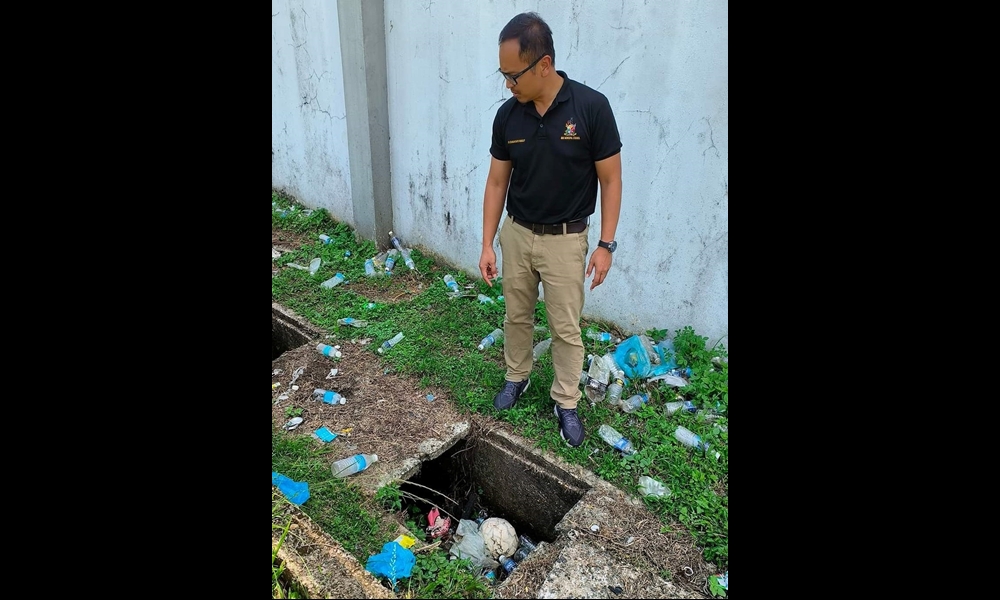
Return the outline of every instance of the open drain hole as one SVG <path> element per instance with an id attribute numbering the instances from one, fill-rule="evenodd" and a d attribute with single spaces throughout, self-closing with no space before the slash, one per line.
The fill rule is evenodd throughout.
<path id="1" fill-rule="evenodd" d="M 305 344 L 313 338 L 303 325 L 297 323 L 289 316 L 272 307 L 272 362 L 278 358 L 287 351 Z"/>
<path id="2" fill-rule="evenodd" d="M 503 518 L 510 522 L 518 534 L 526 534 L 536 542 L 554 542 L 556 537 L 555 526 L 589 489 L 587 485 L 563 470 L 524 450 L 501 436 L 489 434 L 462 439 L 436 459 L 424 462 L 416 474 L 399 485 L 405 494 L 402 503 L 407 518 L 420 527 L 427 526 L 426 515 L 433 506 L 438 506 L 456 519 L 466 518 L 474 521 L 485 510 L 485 516 Z M 459 523 L 453 519 L 453 528 Z"/>

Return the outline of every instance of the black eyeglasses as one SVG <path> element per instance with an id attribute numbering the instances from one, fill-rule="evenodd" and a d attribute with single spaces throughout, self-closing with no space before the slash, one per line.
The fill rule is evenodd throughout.
<path id="1" fill-rule="evenodd" d="M 506 80 L 510 81 L 513 85 L 517 85 L 517 79 L 531 69 L 543 58 L 548 55 L 542 55 L 537 58 L 523 70 L 515 74 L 508 74 L 503 72 L 498 69 L 498 71 Z"/>

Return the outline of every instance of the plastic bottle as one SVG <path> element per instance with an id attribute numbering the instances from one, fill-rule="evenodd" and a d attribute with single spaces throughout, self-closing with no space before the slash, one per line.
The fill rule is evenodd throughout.
<path id="1" fill-rule="evenodd" d="M 498 328 L 493 330 L 490 334 L 483 338 L 477 348 L 481 351 L 495 344 L 496 342 L 501 340 L 503 335 L 503 330 Z"/>
<path id="2" fill-rule="evenodd" d="M 329 244 L 333 241 L 331 237 L 325 234 L 321 234 L 320 233 L 319 238 L 325 245 Z"/>
<path id="3" fill-rule="evenodd" d="M 319 343 L 321 344 L 317 344 L 316 348 L 320 353 L 329 358 L 335 359 L 339 360 L 342 356 L 342 353 L 338 350 L 327 344 Z"/>
<path id="4" fill-rule="evenodd" d="M 403 249 L 400 241 L 397 236 L 394 235 L 393 231 L 390 230 L 388 233 L 390 237 L 390 241 L 394 248 L 402 253 Z"/>
<path id="5" fill-rule="evenodd" d="M 644 495 L 655 497 L 667 497 L 671 495 L 671 491 L 660 482 L 647 476 L 643 476 L 639 478 L 638 482 L 640 489 Z"/>
<path id="6" fill-rule="evenodd" d="M 617 406 L 621 403 L 621 396 L 624 386 L 624 373 L 620 370 L 616 370 L 613 376 L 612 381 L 607 388 L 607 398 L 610 405 Z"/>
<path id="7" fill-rule="evenodd" d="M 699 449 L 704 451 L 708 449 L 709 445 L 701 440 L 700 436 L 697 435 L 683 426 L 679 426 L 673 436 L 679 441 L 686 446 Z"/>
<path id="8" fill-rule="evenodd" d="M 345 404 L 346 400 L 342 395 L 334 391 L 316 388 L 313 392 L 312 395 L 313 400 L 317 400 L 327 404 L 335 405 L 338 404 Z"/>
<path id="9" fill-rule="evenodd" d="M 589 329 L 586 333 L 586 337 L 599 342 L 611 342 L 612 340 L 616 343 L 620 343 L 621 339 L 616 337 L 614 339 L 609 332 L 599 332 L 593 329 Z"/>
<path id="10" fill-rule="evenodd" d="M 606 356 L 595 356 L 592 360 L 588 373 L 592 379 L 585 389 L 585 394 L 593 404 L 602 399 L 605 395 L 611 371 Z"/>
<path id="11" fill-rule="evenodd" d="M 495 304 L 495 301 L 491 298 L 485 295 L 480 293 L 477 297 L 478 301 L 482 304 Z"/>
<path id="12" fill-rule="evenodd" d="M 410 250 L 403 247 L 400 252 L 407 267 L 411 270 L 415 270 L 415 264 L 410 255 Z"/>
<path id="13" fill-rule="evenodd" d="M 404 338 L 404 334 L 401 331 L 392 338 L 383 343 L 378 349 L 378 351 L 380 354 L 390 349 L 398 343 Z"/>
<path id="14" fill-rule="evenodd" d="M 451 274 L 446 274 L 443 279 L 444 283 L 448 288 L 451 294 L 457 295 L 460 294 L 459 286 L 454 278 Z"/>
<path id="15" fill-rule="evenodd" d="M 309 265 L 309 274 L 314 275 L 319 269 L 323 261 L 318 257 L 313 259 L 312 259 Z"/>
<path id="16" fill-rule="evenodd" d="M 636 394 L 621 403 L 621 409 L 628 414 L 636 411 L 648 402 L 648 395 L 644 394 Z"/>
<path id="17" fill-rule="evenodd" d="M 390 249 L 387 253 L 385 260 L 385 273 L 391 273 L 396 261 L 395 257 L 398 253 L 398 251 L 394 249 Z"/>
<path id="18" fill-rule="evenodd" d="M 335 276 L 325 281 L 321 285 L 321 287 L 329 289 L 337 286 L 345 281 L 345 276 L 341 273 L 337 273 Z"/>
<path id="19" fill-rule="evenodd" d="M 358 328 L 362 328 L 367 326 L 369 322 L 362 320 L 358 320 L 350 317 L 338 319 L 338 325 L 346 325 Z"/>
<path id="20" fill-rule="evenodd" d="M 650 360 L 653 365 L 659 365 L 661 361 L 659 354 L 655 350 L 652 340 L 646 335 L 643 334 L 638 336 L 640 343 L 646 351 Z"/>
<path id="21" fill-rule="evenodd" d="M 511 558 L 507 557 L 501 554 L 498 559 L 502 567 L 508 576 L 516 567 L 516 562 Z"/>
<path id="22" fill-rule="evenodd" d="M 533 347 L 533 360 L 536 361 L 548 350 L 552 342 L 552 338 L 548 338 L 541 341 Z"/>
<path id="23" fill-rule="evenodd" d="M 519 541 L 519 545 L 513 556 L 516 563 L 521 563 L 530 553 L 536 549 L 535 543 L 528 537 L 522 534 L 518 536 Z"/>
<path id="24" fill-rule="evenodd" d="M 382 252 L 372 258 L 373 263 L 377 269 L 384 269 L 385 261 L 388 255 L 388 252 Z"/>
<path id="25" fill-rule="evenodd" d="M 667 416 L 670 416 L 683 409 L 693 414 L 697 412 L 697 407 L 690 401 L 678 401 L 676 402 L 670 402 L 665 405 L 665 411 Z"/>
<path id="26" fill-rule="evenodd" d="M 628 455 L 635 454 L 636 450 L 628 439 L 625 438 L 613 428 L 606 424 L 602 424 L 599 429 L 599 435 L 603 440 L 613 447 Z"/>
<path id="27" fill-rule="evenodd" d="M 372 463 L 377 462 L 378 458 L 377 454 L 357 454 L 357 455 L 334 462 L 332 466 L 332 470 L 334 477 L 343 478 L 364 470 Z"/>
<path id="28" fill-rule="evenodd" d="M 370 277 L 379 274 L 374 264 L 374 259 L 370 258 L 365 261 L 364 265 L 365 271 L 365 275 Z"/>

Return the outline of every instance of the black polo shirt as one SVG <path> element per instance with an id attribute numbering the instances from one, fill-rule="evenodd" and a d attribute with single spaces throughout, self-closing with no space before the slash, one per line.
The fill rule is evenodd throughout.
<path id="1" fill-rule="evenodd" d="M 522 104 L 512 97 L 498 109 L 494 122 L 490 152 L 495 159 L 512 162 L 512 174 L 506 200 L 507 210 L 511 215 L 532 223 L 554 224 L 582 219 L 595 212 L 598 187 L 598 179 L 594 163 L 619 153 L 622 145 L 614 116 L 607 98 L 599 92 L 567 77 L 564 71 L 556 71 L 565 81 L 552 104 L 543 117 L 539 115 L 533 102 Z"/>

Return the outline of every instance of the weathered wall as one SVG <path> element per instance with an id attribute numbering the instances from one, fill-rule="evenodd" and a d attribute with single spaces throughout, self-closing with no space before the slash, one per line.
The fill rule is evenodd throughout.
<path id="1" fill-rule="evenodd" d="M 497 37 L 504 24 L 518 12 L 536 10 L 553 28 L 557 69 L 605 94 L 612 104 L 623 142 L 623 205 L 618 230 L 619 247 L 608 281 L 587 295 L 584 315 L 611 320 L 630 332 L 691 325 L 712 343 L 720 339 L 728 346 L 728 2 L 623 0 L 610 2 L 596 0 L 544 1 L 385 0 L 391 179 L 395 230 L 406 244 L 426 247 L 478 278 L 483 192 L 488 167 L 491 124 L 497 108 L 509 96 L 497 71 Z M 302 0 L 272 0 L 272 23 L 273 49 L 291 62 L 281 77 L 275 72 L 284 62 L 273 56 L 272 145 L 284 149 L 280 162 L 273 158 L 272 185 L 295 191 L 308 206 L 325 206 L 336 218 L 352 222 L 348 182 L 343 120 L 339 49 L 330 45 L 337 36 L 335 4 Z M 595 248 L 600 229 L 599 208 L 591 227 L 591 248 Z M 319 92 L 320 101 L 301 104 L 311 93 Z M 307 26 L 287 14 L 303 12 Z M 319 57 L 292 48 L 302 43 Z M 313 5 L 326 25 L 315 25 Z M 321 67 L 331 74 L 318 82 Z M 285 18 L 287 31 L 275 20 Z M 323 180 L 322 167 L 331 169 Z"/>

